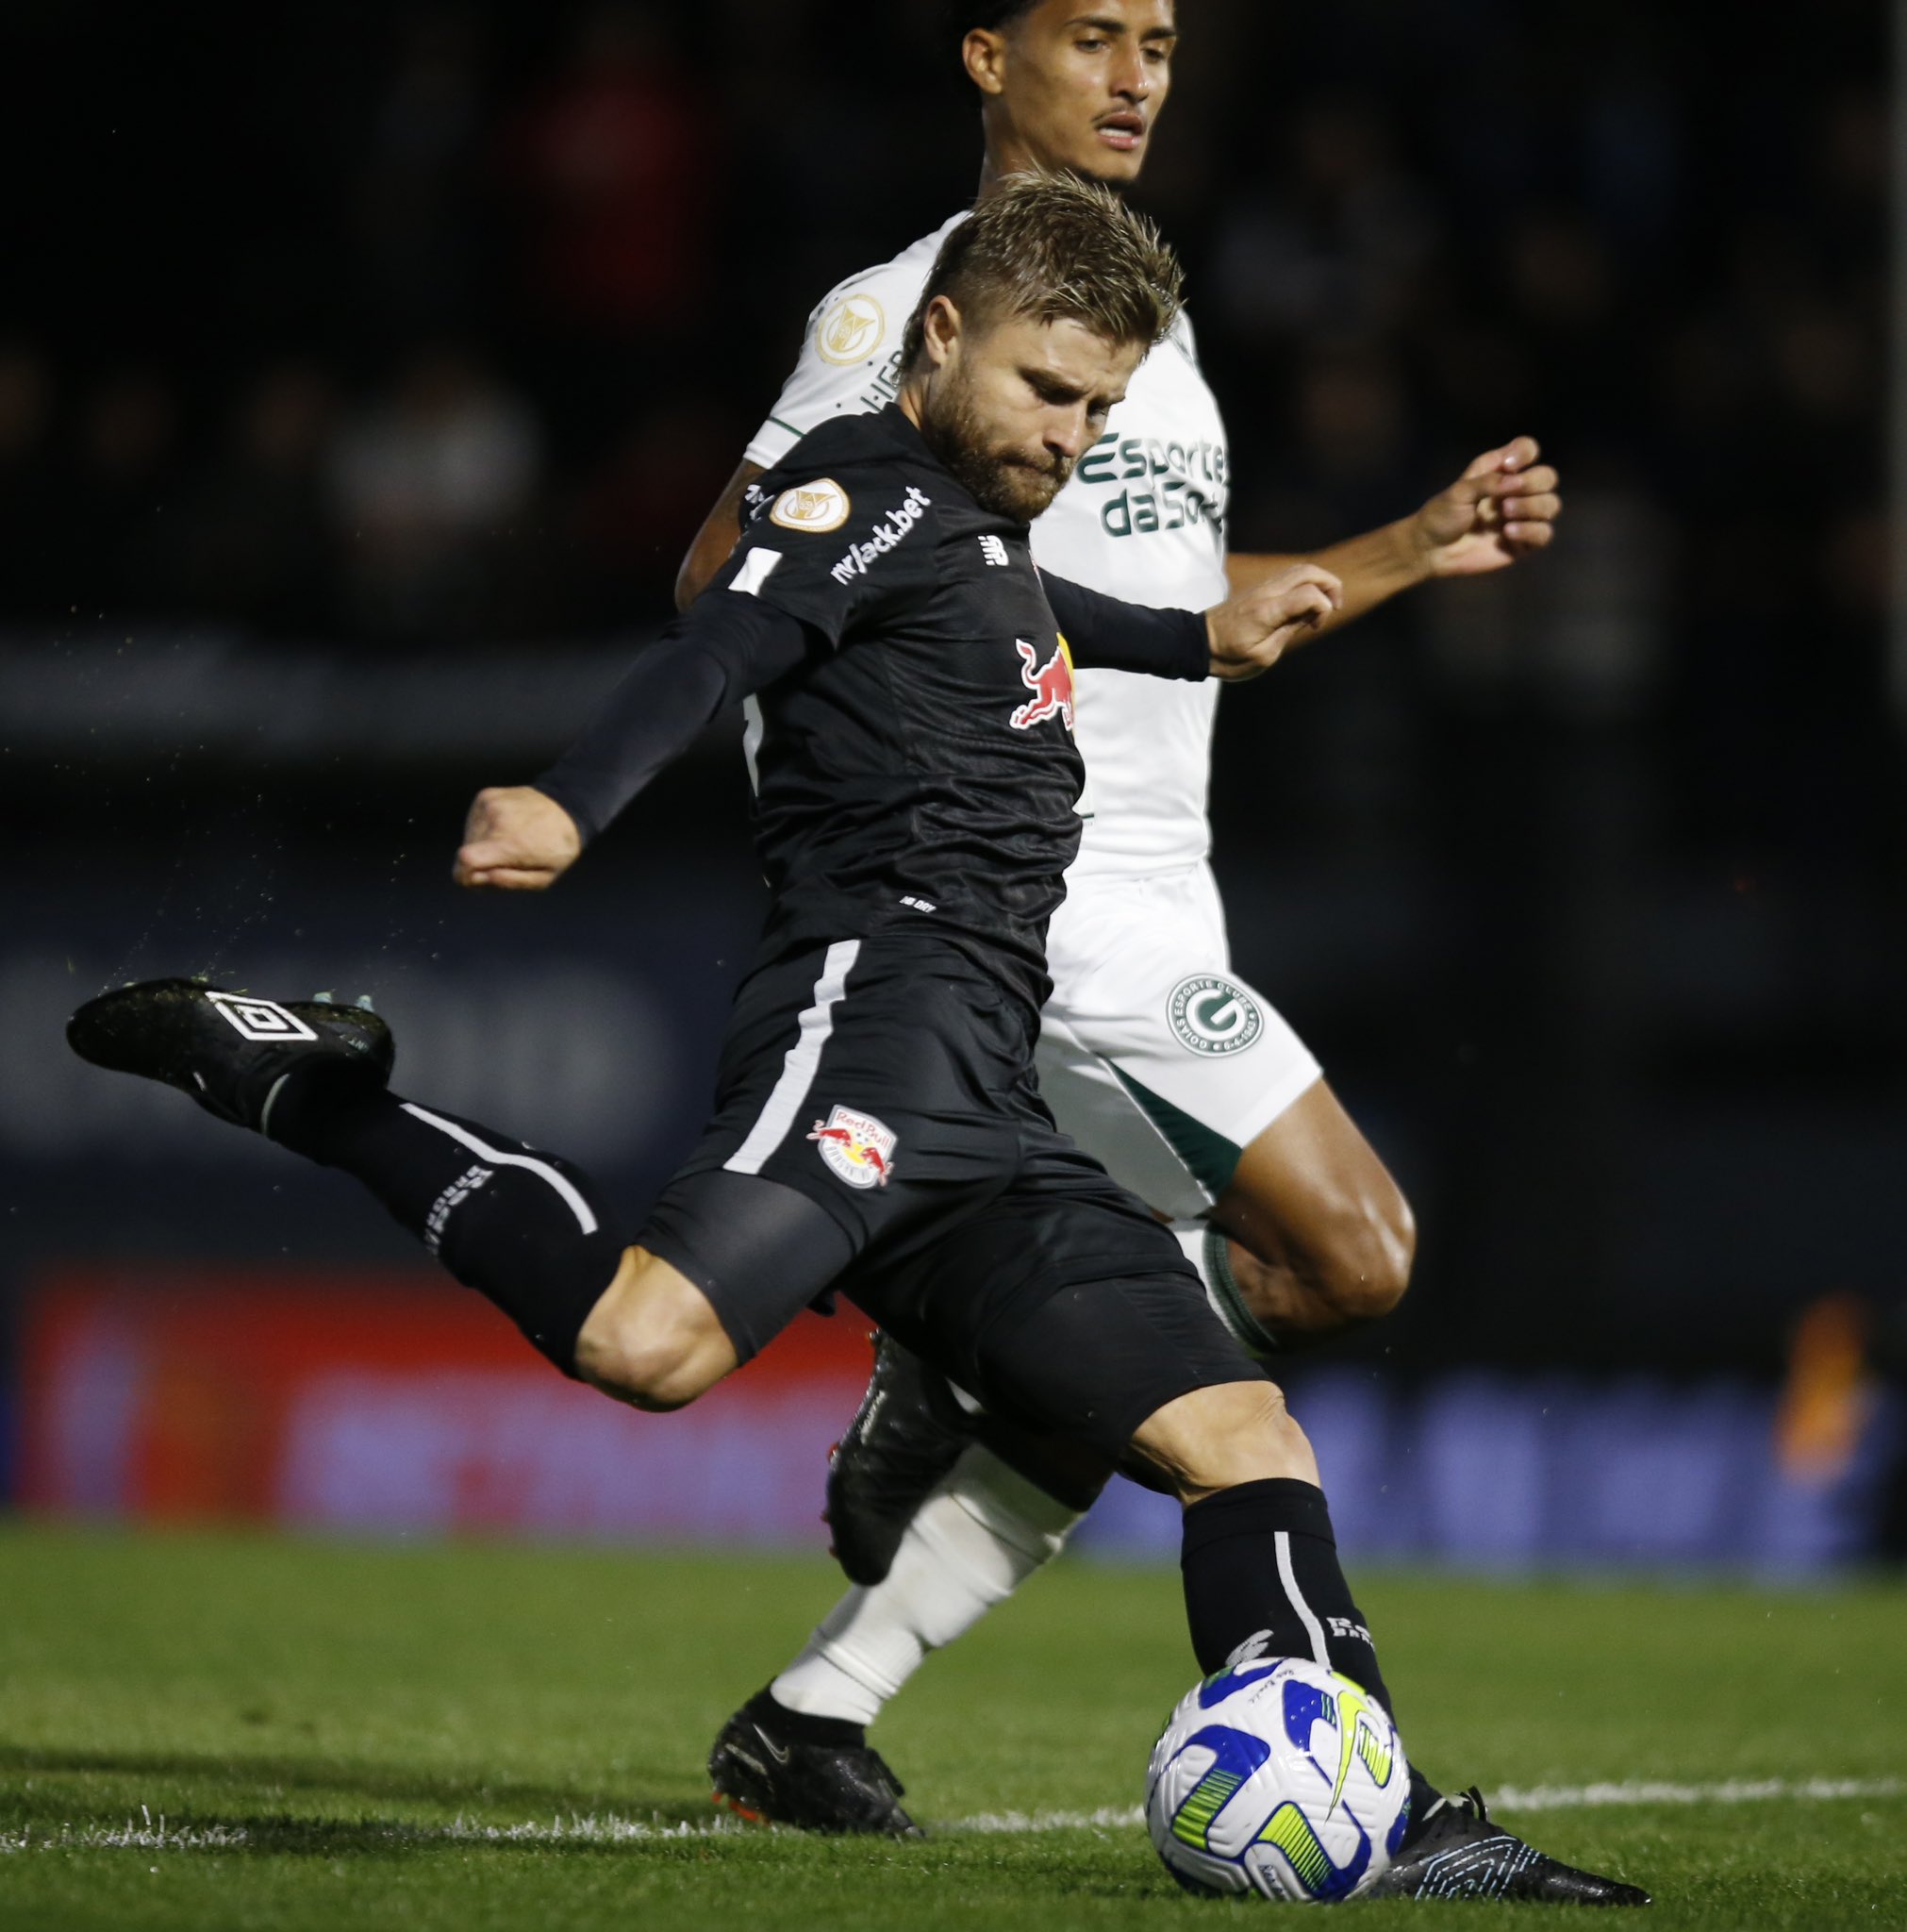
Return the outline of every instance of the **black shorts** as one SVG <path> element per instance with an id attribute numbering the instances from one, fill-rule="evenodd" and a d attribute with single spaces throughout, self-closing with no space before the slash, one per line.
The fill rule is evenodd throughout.
<path id="1" fill-rule="evenodd" d="M 1032 1074 L 1032 1017 L 981 967 L 938 937 L 911 932 L 879 936 L 768 963 L 742 985 L 723 1046 L 713 1124 L 656 1205 L 639 1241 L 702 1287 L 745 1361 L 821 1292 L 837 1288 L 988 1407 L 1119 1454 L 1146 1415 L 1194 1388 L 1261 1377 L 1207 1306 L 1202 1287 L 1171 1234 L 1055 1127 Z"/>

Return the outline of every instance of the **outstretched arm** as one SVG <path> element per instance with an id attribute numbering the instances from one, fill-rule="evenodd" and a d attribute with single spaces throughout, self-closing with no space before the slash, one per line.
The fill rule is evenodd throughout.
<path id="1" fill-rule="evenodd" d="M 1334 575 L 1318 565 L 1302 561 L 1203 613 L 1135 606 L 1042 572 L 1041 583 L 1077 667 L 1110 668 L 1194 680 L 1209 675 L 1232 682 L 1251 678 L 1269 669 L 1288 647 L 1333 617 L 1343 591 Z"/>
<path id="2" fill-rule="evenodd" d="M 810 633 L 803 623 L 748 595 L 721 594 L 700 603 L 642 653 L 625 680 L 609 695 L 590 730 L 531 786 L 491 788 L 479 792 L 471 809 L 453 875 L 461 885 L 522 891 L 546 889 L 574 862 L 586 842 L 607 824 L 665 766 L 678 757 L 725 704 L 762 689 L 804 661 Z"/>
<path id="3" fill-rule="evenodd" d="M 1226 568 L 1234 593 L 1248 591 L 1302 561 L 1316 562 L 1343 581 L 1341 606 L 1315 627 L 1317 633 L 1337 628 L 1403 591 L 1433 578 L 1484 574 L 1504 568 L 1550 542 L 1561 508 L 1556 469 L 1541 462 L 1536 440 L 1524 437 L 1477 457 L 1457 480 L 1408 518 L 1322 550 L 1308 559 L 1280 555 L 1233 555 Z"/>
<path id="4" fill-rule="evenodd" d="M 1039 581 L 1076 667 L 1116 669 L 1196 681 L 1209 675 L 1209 645 L 1202 614 L 1173 608 L 1156 608 L 1127 603 L 1042 571 Z"/>

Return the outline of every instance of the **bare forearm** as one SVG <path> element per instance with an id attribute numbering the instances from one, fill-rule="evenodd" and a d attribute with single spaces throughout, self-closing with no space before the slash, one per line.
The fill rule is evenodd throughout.
<path id="1" fill-rule="evenodd" d="M 701 593 L 730 556 L 739 534 L 740 504 L 749 486 L 764 473 L 761 468 L 744 459 L 700 527 L 679 570 L 674 591 L 677 611 L 686 610 Z"/>
<path id="2" fill-rule="evenodd" d="M 1308 555 L 1245 554 L 1229 556 L 1226 568 L 1232 592 L 1236 595 L 1300 563 L 1316 563 L 1338 577 L 1343 587 L 1342 605 L 1318 625 L 1312 635 L 1338 628 L 1425 580 L 1432 575 L 1429 556 L 1413 536 L 1413 519 L 1404 519 Z"/>

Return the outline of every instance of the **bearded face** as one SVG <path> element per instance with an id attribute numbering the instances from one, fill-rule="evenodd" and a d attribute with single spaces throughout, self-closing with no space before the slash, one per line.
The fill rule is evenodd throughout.
<path id="1" fill-rule="evenodd" d="M 927 318 L 928 369 L 912 384 L 903 403 L 918 409 L 915 418 L 929 447 L 983 508 L 1018 523 L 1030 523 L 1049 508 L 1080 459 L 1103 432 L 1107 412 L 1121 396 L 1144 352 L 1141 344 L 1110 341 L 1075 320 L 1042 322 L 1023 317 L 961 319 L 956 309 L 937 300 Z"/>
<path id="2" fill-rule="evenodd" d="M 940 382 L 923 410 L 920 432 L 934 453 L 984 509 L 1020 523 L 1030 523 L 1045 511 L 1071 475 L 1075 460 L 1043 446 L 1031 451 L 988 415 L 979 385 L 965 367 Z"/>

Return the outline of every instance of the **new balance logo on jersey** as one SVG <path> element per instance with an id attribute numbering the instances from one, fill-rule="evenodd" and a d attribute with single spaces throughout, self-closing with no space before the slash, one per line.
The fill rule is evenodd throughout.
<path id="1" fill-rule="evenodd" d="M 1023 640 L 1016 640 L 1016 647 L 1022 660 L 1021 680 L 1035 694 L 1034 698 L 1020 706 L 1009 720 L 1014 730 L 1026 730 L 1054 717 L 1060 717 L 1069 732 L 1073 729 L 1073 681 L 1070 656 L 1063 639 L 1057 642 L 1051 658 L 1041 665 L 1036 646 Z"/>
<path id="2" fill-rule="evenodd" d="M 864 575 L 878 558 L 894 550 L 919 524 L 932 499 L 918 487 L 910 487 L 904 501 L 871 530 L 867 541 L 854 543 L 848 552 L 831 570 L 830 575 L 844 587 Z"/>
<path id="3" fill-rule="evenodd" d="M 987 534 L 979 537 L 978 541 L 985 562 L 991 567 L 1009 567 L 1010 558 L 1003 539 L 996 535 Z"/>

